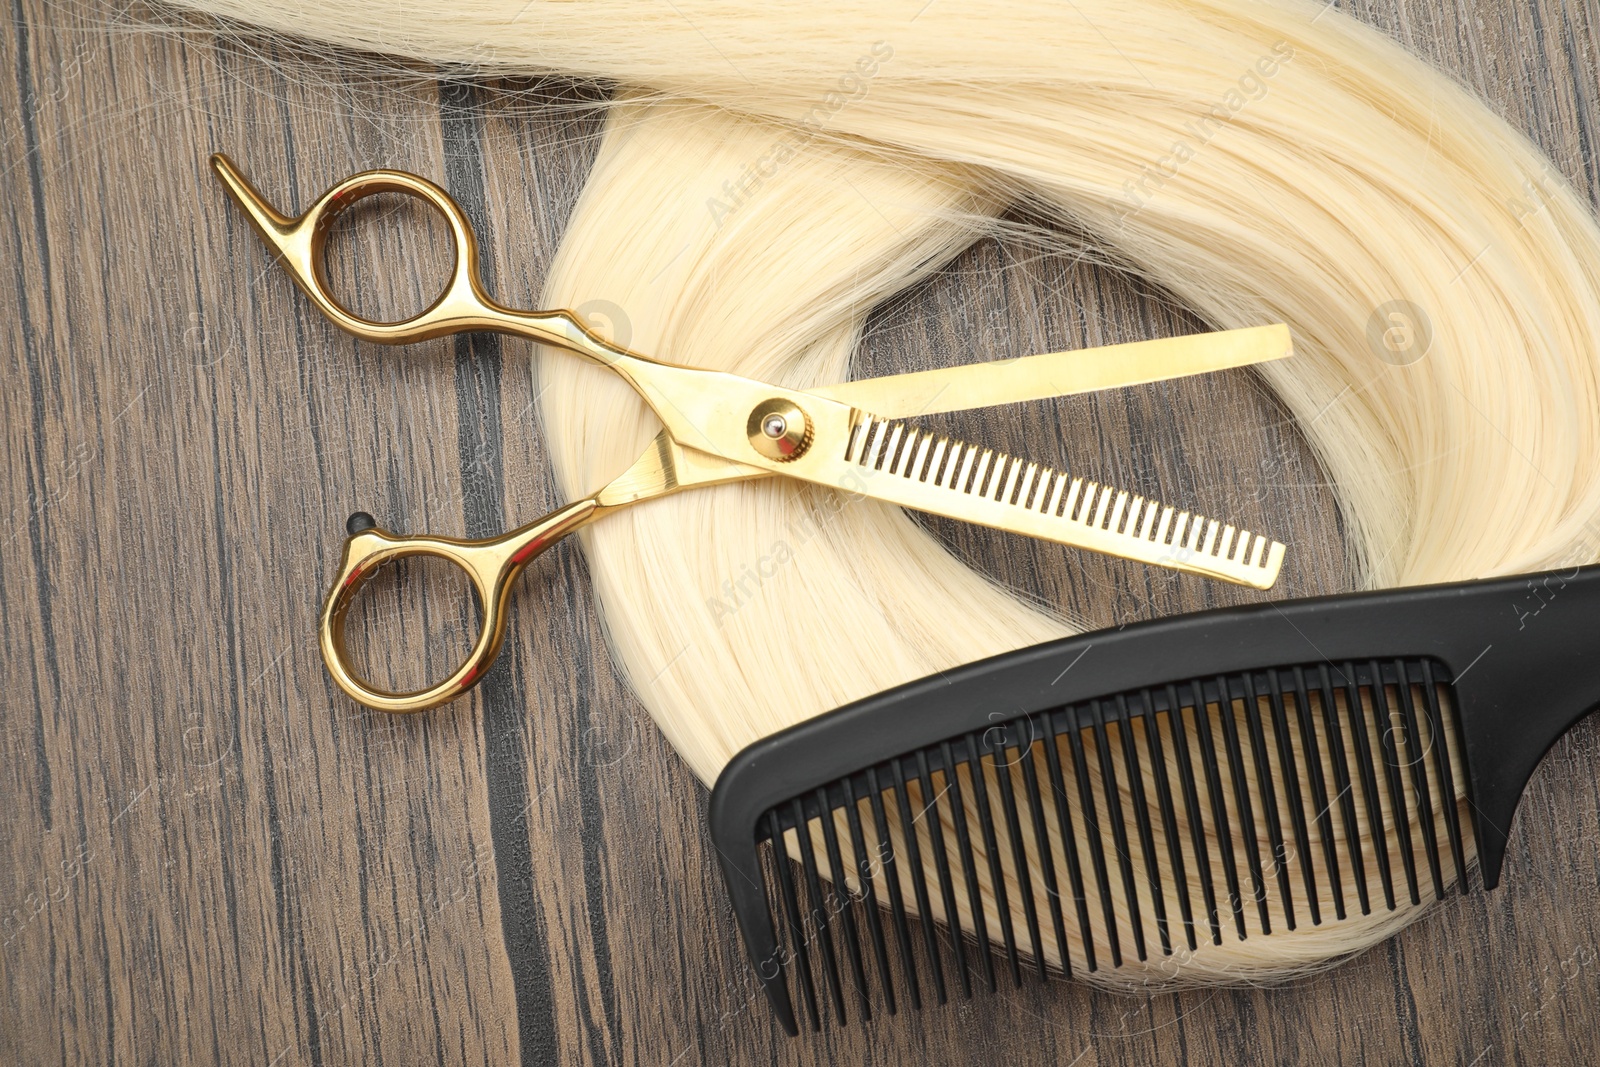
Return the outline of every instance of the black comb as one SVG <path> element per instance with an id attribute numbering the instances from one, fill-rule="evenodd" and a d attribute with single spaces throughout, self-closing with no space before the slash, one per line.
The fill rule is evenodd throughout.
<path id="1" fill-rule="evenodd" d="M 756 976 L 788 1033 L 799 1032 L 790 983 L 796 983 L 812 1027 L 996 986 L 1000 976 L 1163 964 L 1191 950 L 1443 897 L 1452 883 L 1465 893 L 1472 846 L 1484 889 L 1497 885 L 1515 806 L 1538 761 L 1557 739 L 1600 700 L 1600 565 L 1563 572 L 1215 610 L 1076 636 L 988 659 L 857 702 L 750 745 L 724 769 L 712 794 L 708 822 Z"/>

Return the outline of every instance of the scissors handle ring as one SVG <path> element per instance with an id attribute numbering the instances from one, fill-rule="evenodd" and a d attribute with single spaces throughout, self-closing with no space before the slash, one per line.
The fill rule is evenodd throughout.
<path id="1" fill-rule="evenodd" d="M 397 535 L 371 525 L 366 515 L 353 516 L 336 578 L 324 603 L 319 630 L 321 653 L 331 677 L 346 694 L 368 707 L 394 713 L 422 712 L 458 698 L 480 681 L 500 650 L 507 629 L 509 589 L 524 567 L 554 543 L 597 518 L 602 509 L 593 497 L 571 503 L 535 522 L 495 538 L 479 540 Z M 419 556 L 441 559 L 462 570 L 470 580 L 481 611 L 482 623 L 476 642 L 462 664 L 445 680 L 421 690 L 400 693 L 377 688 L 361 678 L 348 662 L 345 638 L 346 617 L 356 594 L 384 563 Z"/>
<path id="2" fill-rule="evenodd" d="M 332 187 L 301 215 L 292 218 L 276 210 L 225 155 L 212 156 L 212 166 L 266 243 L 275 252 L 299 286 L 328 318 L 344 330 L 364 340 L 393 345 L 413 343 L 456 332 L 485 329 L 505 330 L 523 317 L 498 305 L 485 292 L 481 282 L 478 247 L 470 223 L 454 200 L 442 188 L 419 176 L 393 170 L 373 170 L 351 176 Z M 451 234 L 454 256 L 450 279 L 441 294 L 425 309 L 406 319 L 393 322 L 373 321 L 350 310 L 333 295 L 325 271 L 325 248 L 334 220 L 361 200 L 383 193 L 398 193 L 420 199 L 440 213 Z"/>

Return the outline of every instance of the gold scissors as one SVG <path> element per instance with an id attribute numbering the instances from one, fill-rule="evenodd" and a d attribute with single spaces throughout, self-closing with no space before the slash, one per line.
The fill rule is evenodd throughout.
<path id="1" fill-rule="evenodd" d="M 689 488 L 781 475 L 914 509 L 1262 589 L 1275 583 L 1285 546 L 1265 537 L 1058 471 L 918 429 L 898 420 L 921 415 L 1050 398 L 1260 363 L 1293 354 L 1287 326 L 1274 325 L 948 368 L 798 391 L 730 374 L 660 362 L 600 339 L 569 311 L 521 311 L 500 306 L 482 290 L 475 237 L 460 207 L 437 185 L 408 173 L 383 170 L 364 172 L 336 184 L 299 217 L 285 216 L 269 204 L 227 157 L 218 154 L 210 162 L 229 192 L 304 292 L 335 324 L 363 340 L 401 345 L 463 331 L 486 330 L 515 335 L 586 358 L 619 373 L 648 403 L 665 427 L 633 465 L 603 488 L 519 529 L 485 540 L 393 534 L 360 511 L 350 518 L 338 572 L 321 614 L 320 645 L 327 668 L 340 689 L 367 706 L 392 712 L 418 712 L 454 700 L 479 681 L 498 652 L 506 631 L 509 587 L 532 560 L 567 535 L 621 508 Z M 367 684 L 345 662 L 344 623 L 353 596 L 380 565 L 409 556 L 440 557 L 465 571 L 478 597 L 484 625 L 466 660 L 448 679 L 420 691 L 390 693 Z M 441 212 L 453 237 L 455 259 L 450 281 L 432 305 L 402 322 L 376 322 L 354 314 L 331 296 L 324 274 L 324 249 L 332 221 L 357 201 L 386 191 L 416 196 Z"/>

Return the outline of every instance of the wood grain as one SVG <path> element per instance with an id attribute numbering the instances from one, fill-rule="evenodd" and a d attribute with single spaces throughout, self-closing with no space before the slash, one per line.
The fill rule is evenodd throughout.
<path id="1" fill-rule="evenodd" d="M 608 661 L 582 556 L 569 545 L 544 558 L 526 582 L 502 665 L 469 701 L 405 721 L 362 711 L 334 692 L 315 652 L 314 616 L 346 514 L 365 507 L 402 528 L 485 535 L 554 506 L 525 345 L 488 338 L 443 339 L 399 353 L 337 335 L 269 263 L 204 166 L 212 150 L 233 152 L 274 196 L 296 205 L 357 168 L 391 165 L 441 179 L 479 226 L 494 290 L 513 304 L 535 295 L 597 146 L 596 90 L 557 83 L 472 82 L 204 33 L 153 36 L 116 29 L 112 9 L 15 0 L 0 36 L 0 329 L 4 464 L 0 468 L 0 1047 L 0 1063 L 1114 1063 L 1577 1063 L 1600 1062 L 1600 730 L 1592 720 L 1556 747 L 1523 800 L 1504 889 L 1450 902 L 1391 942 L 1334 971 L 1285 986 L 1126 997 L 1061 983 L 789 1042 L 743 980 L 736 935 L 702 830 L 705 793 L 651 725 Z M 1291 536 L 1290 594 L 1341 588 L 1344 561 L 1330 495 L 1285 414 L 1242 374 L 1042 407 L 1021 420 L 953 416 L 960 434 L 1038 454 L 1040 440 L 1119 481 Z M 874 317 L 859 374 L 925 367 L 959 346 L 986 357 L 1152 336 L 1184 327 L 1168 300 L 1085 264 L 990 241 Z M 1594 198 L 1598 3 L 1592 0 L 1409 0 L 1356 11 L 1481 91 Z M 1248 595 L 942 522 L 955 551 L 1015 585 L 1106 625 Z M 440 231 L 380 208 L 374 225 L 340 239 L 333 258 L 340 283 L 395 305 L 424 298 L 424 276 L 385 264 L 447 259 Z M 434 576 L 386 589 L 364 612 L 375 667 L 394 670 L 463 635 L 469 621 Z"/>

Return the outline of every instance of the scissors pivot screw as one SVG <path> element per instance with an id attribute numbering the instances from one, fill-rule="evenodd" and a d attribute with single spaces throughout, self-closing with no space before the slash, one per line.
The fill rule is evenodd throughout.
<path id="1" fill-rule="evenodd" d="M 747 431 L 751 445 L 759 454 L 769 459 L 784 462 L 796 459 L 808 449 L 813 440 L 814 432 L 811 420 L 804 411 L 790 400 L 775 398 L 761 403 L 754 408 L 748 420 Z"/>

